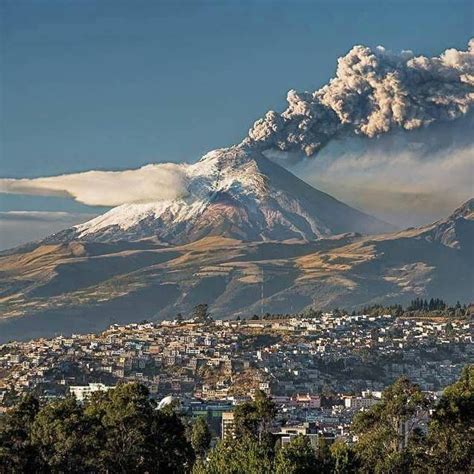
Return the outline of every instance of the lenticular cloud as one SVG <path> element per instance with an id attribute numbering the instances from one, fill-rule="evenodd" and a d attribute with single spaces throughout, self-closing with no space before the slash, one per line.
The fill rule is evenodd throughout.
<path id="1" fill-rule="evenodd" d="M 0 179 L 0 192 L 12 194 L 49 195 L 71 197 L 78 201 L 88 205 L 115 206 L 125 203 L 136 203 L 174 199 L 186 195 L 186 166 L 172 163 L 165 163 L 161 164 L 151 164 L 135 170 L 113 171 L 93 171 L 48 177 L 44 177 L 29 179 Z"/>
<path id="2" fill-rule="evenodd" d="M 454 120 L 468 114 L 474 101 L 474 39 L 470 39 L 467 51 L 448 49 L 438 57 L 415 56 L 409 50 L 396 55 L 379 46 L 375 50 L 362 46 L 354 46 L 348 54 L 338 60 L 336 75 L 329 83 L 317 91 L 300 93 L 290 89 L 287 96 L 288 108 L 280 114 L 271 110 L 251 128 L 243 144 L 263 150 L 277 149 L 287 152 L 303 151 L 307 156 L 313 155 L 332 139 L 345 134 L 357 134 L 371 138 L 395 129 L 413 130 L 440 121 Z"/>

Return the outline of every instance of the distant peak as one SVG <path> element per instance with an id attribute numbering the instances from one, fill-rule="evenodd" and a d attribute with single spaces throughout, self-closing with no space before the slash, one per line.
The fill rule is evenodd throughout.
<path id="1" fill-rule="evenodd" d="M 454 211 L 452 215 L 449 217 L 453 218 L 457 218 L 462 217 L 472 219 L 474 218 L 474 198 L 471 198 Z"/>

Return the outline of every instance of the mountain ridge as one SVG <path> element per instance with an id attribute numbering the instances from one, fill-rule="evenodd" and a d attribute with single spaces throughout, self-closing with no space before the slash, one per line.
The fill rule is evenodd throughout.
<path id="1" fill-rule="evenodd" d="M 120 241 L 109 242 L 75 241 L 37 245 L 24 252 L 0 256 L 0 341 L 64 333 L 101 330 L 112 322 L 129 322 L 145 319 L 156 320 L 172 317 L 178 312 L 188 314 L 197 303 L 208 302 L 215 317 L 247 316 L 264 311 L 279 313 L 296 312 L 311 307 L 322 309 L 337 307 L 354 308 L 376 303 L 407 303 L 415 297 L 441 297 L 449 302 L 472 300 L 474 258 L 472 244 L 474 233 L 474 200 L 470 200 L 446 218 L 429 225 L 386 234 L 365 236 L 349 233 L 307 241 L 299 239 L 248 242 L 233 238 L 213 236 L 178 245 L 165 245 L 152 238 L 132 242 Z"/>

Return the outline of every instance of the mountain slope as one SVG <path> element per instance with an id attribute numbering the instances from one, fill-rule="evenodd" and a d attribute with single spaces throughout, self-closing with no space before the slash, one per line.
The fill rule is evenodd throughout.
<path id="1" fill-rule="evenodd" d="M 108 242 L 119 240 L 134 240 L 151 237 L 172 244 L 191 242 L 207 236 L 221 236 L 251 241 L 268 240 L 282 240 L 292 238 L 311 240 L 326 236 L 347 232 L 357 232 L 366 234 L 377 233 L 389 230 L 391 226 L 346 205 L 328 195 L 313 188 L 277 164 L 272 162 L 259 153 L 238 146 L 209 152 L 198 162 L 185 168 L 187 186 L 187 194 L 179 199 L 139 204 L 126 204 L 113 209 L 101 216 L 51 237 L 45 242 L 56 243 L 77 240 Z"/>
<path id="2" fill-rule="evenodd" d="M 173 317 L 178 311 L 187 314 L 197 303 L 208 302 L 216 318 L 265 312 L 293 312 L 311 306 L 319 308 L 352 307 L 375 303 L 407 302 L 416 296 L 441 297 L 451 302 L 472 300 L 474 284 L 473 277 L 474 200 L 470 200 L 447 218 L 428 226 L 395 233 L 367 237 L 346 234 L 306 242 L 302 240 L 244 242 L 238 239 L 211 236 L 182 245 L 162 245 L 151 239 L 107 243 L 80 241 L 42 245 L 0 258 L 0 342 L 13 338 L 24 338 L 63 332 L 100 330 L 114 321 L 120 322 Z"/>
<path id="3" fill-rule="evenodd" d="M 474 263 L 474 248 L 472 244 L 474 236 L 474 200 L 471 199 L 447 218 L 430 225 L 385 235 L 364 237 L 344 246 L 339 247 L 329 252 L 319 253 L 302 258 L 300 262 L 308 280 L 320 272 L 323 260 L 326 269 L 331 274 L 328 286 L 334 291 L 331 280 L 334 274 L 346 279 L 335 295 L 333 303 L 339 306 L 370 304 L 372 303 L 407 302 L 415 296 L 430 297 L 439 296 L 453 302 L 460 300 L 466 302 L 472 301 L 474 294 L 474 276 L 472 270 Z M 342 269 L 335 268 L 334 263 Z"/>

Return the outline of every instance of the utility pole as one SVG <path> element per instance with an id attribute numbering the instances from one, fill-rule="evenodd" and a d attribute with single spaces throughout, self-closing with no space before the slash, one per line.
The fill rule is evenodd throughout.
<path id="1" fill-rule="evenodd" d="M 261 268 L 261 318 L 263 315 L 263 305 L 264 305 L 263 301 L 264 295 L 264 274 L 263 265 Z"/>

